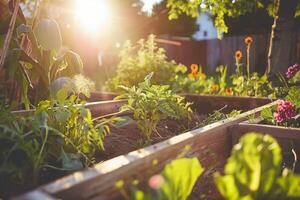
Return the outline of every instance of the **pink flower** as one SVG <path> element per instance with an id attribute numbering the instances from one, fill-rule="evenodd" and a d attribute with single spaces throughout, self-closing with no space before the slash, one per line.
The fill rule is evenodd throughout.
<path id="1" fill-rule="evenodd" d="M 148 183 L 150 187 L 151 188 L 156 190 L 160 188 L 163 184 L 164 182 L 164 178 L 160 175 L 155 175 L 153 176 L 149 179 Z"/>
<path id="2" fill-rule="evenodd" d="M 277 107 L 277 111 L 273 113 L 273 115 L 277 123 L 281 123 L 292 118 L 296 116 L 296 111 L 295 107 L 292 103 L 288 101 L 280 100 Z"/>
<path id="3" fill-rule="evenodd" d="M 289 67 L 286 73 L 286 77 L 288 78 L 292 78 L 294 75 L 295 77 L 295 75 L 300 69 L 300 65 L 296 63 L 296 64 L 293 65 Z"/>

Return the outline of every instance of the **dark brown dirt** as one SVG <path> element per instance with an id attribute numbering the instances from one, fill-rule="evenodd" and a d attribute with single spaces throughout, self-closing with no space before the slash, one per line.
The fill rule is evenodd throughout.
<path id="1" fill-rule="evenodd" d="M 131 124 L 125 127 L 121 128 L 117 128 L 111 127 L 111 133 L 105 138 L 104 143 L 105 151 L 101 152 L 98 152 L 96 156 L 96 160 L 99 161 L 107 160 L 114 157 L 125 154 L 138 149 L 166 140 L 172 137 L 192 129 L 204 120 L 206 119 L 206 115 L 202 115 L 196 114 L 193 118 L 192 122 L 188 122 L 188 120 L 165 120 L 160 123 L 157 129 L 158 133 L 152 133 L 151 141 L 147 141 L 141 132 L 136 124 Z"/>

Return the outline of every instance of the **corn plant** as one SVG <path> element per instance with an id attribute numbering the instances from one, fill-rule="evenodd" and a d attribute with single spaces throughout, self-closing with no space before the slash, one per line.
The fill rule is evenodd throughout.
<path id="1" fill-rule="evenodd" d="M 153 85 L 150 83 L 153 73 L 146 76 L 144 82 L 140 83 L 137 87 L 135 86 L 129 88 L 124 86 L 120 87 L 125 90 L 125 93 L 116 98 L 119 99 L 127 99 L 128 103 L 122 106 L 121 109 L 122 111 L 129 110 L 133 112 L 133 117 L 144 136 L 149 140 L 153 132 L 155 132 L 159 135 L 157 128 L 160 121 L 166 119 L 177 119 L 188 118 L 191 113 L 191 103 L 186 103 L 183 97 L 177 95 L 172 92 L 167 85 Z"/>
<path id="2" fill-rule="evenodd" d="M 80 56 L 71 50 L 66 49 L 62 49 L 62 39 L 58 25 L 54 20 L 46 19 L 41 19 L 33 28 L 30 26 L 25 24 L 21 24 L 15 29 L 14 38 L 5 63 L 5 70 L 8 77 L 17 81 L 21 89 L 23 102 L 28 109 L 30 103 L 27 94 L 30 87 L 35 90 L 34 104 L 41 100 L 49 98 L 50 94 L 50 90 L 49 89 L 51 85 L 57 78 L 66 76 L 69 77 L 73 76 L 82 72 L 83 65 Z M 26 40 L 27 45 L 23 45 Z"/>

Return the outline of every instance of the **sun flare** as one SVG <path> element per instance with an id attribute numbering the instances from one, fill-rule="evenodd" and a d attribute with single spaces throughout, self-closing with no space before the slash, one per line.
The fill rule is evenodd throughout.
<path id="1" fill-rule="evenodd" d="M 77 21 L 81 25 L 87 30 L 91 32 L 98 32 L 103 28 L 109 24 L 110 20 L 110 13 L 109 8 L 107 5 L 107 1 L 105 0 L 76 0 L 76 6 L 75 17 Z"/>

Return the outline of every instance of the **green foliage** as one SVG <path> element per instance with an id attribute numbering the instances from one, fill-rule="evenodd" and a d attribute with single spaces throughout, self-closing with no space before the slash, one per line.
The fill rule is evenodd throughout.
<path id="1" fill-rule="evenodd" d="M 1 105 L 0 115 L 1 119 L 0 128 L 1 133 L 0 136 L 0 197 L 6 196 L 13 187 L 16 188 L 25 185 L 30 185 L 35 182 L 38 174 L 41 167 L 42 162 L 44 158 L 40 153 L 41 146 L 39 142 L 44 140 L 44 136 L 45 130 L 42 126 L 42 122 L 38 119 L 28 119 L 24 118 L 18 119 L 10 113 L 10 111 L 3 105 Z M 32 130 L 28 130 L 28 126 L 32 128 Z"/>
<path id="2" fill-rule="evenodd" d="M 263 119 L 272 124 L 276 123 L 275 122 L 273 115 L 274 106 L 273 108 L 269 107 L 268 108 L 264 108 L 261 112 L 260 115 Z"/>
<path id="3" fill-rule="evenodd" d="M 225 167 L 225 175 L 215 174 L 215 181 L 218 189 L 224 198 L 233 200 L 236 199 L 291 199 L 300 198 L 300 177 L 291 173 L 286 168 L 281 176 L 281 163 L 282 159 L 280 146 L 275 139 L 268 135 L 262 135 L 253 133 L 249 133 L 240 139 L 239 143 L 234 146 L 230 157 Z"/>
<path id="4" fill-rule="evenodd" d="M 208 77 L 206 75 L 203 71 L 201 66 L 199 67 L 199 71 L 195 74 L 189 73 L 191 74 L 186 75 L 187 69 L 183 70 L 179 70 L 177 71 L 177 75 L 173 84 L 172 85 L 172 89 L 177 92 L 184 92 L 200 94 L 222 95 L 226 95 L 226 89 L 230 84 L 229 79 L 228 81 L 227 67 L 221 65 L 216 68 L 216 71 L 217 75 Z"/>
<path id="5" fill-rule="evenodd" d="M 83 64 L 79 55 L 70 50 L 62 50 L 62 41 L 59 28 L 55 21 L 48 19 L 41 19 L 34 28 L 34 30 L 29 26 L 25 24 L 20 24 L 16 29 L 13 36 L 14 40 L 13 40 L 6 59 L 5 64 L 6 73 L 9 80 L 16 80 L 21 90 L 22 98 L 22 102 L 28 109 L 30 104 L 27 94 L 29 87 L 33 87 L 35 93 L 34 102 L 32 103 L 36 104 L 41 100 L 48 99 L 50 95 L 49 87 L 53 81 L 60 77 L 71 77 L 82 72 Z M 22 36 L 26 36 L 26 42 L 30 44 L 31 51 L 25 51 L 21 44 L 24 37 Z"/>
<path id="6" fill-rule="evenodd" d="M 266 108 L 261 111 L 260 116 L 264 121 L 264 123 L 265 123 L 273 125 L 278 125 L 288 127 L 299 127 L 299 118 L 298 120 L 300 105 L 300 88 L 298 87 L 293 87 L 289 88 L 287 96 L 284 99 L 287 101 L 291 102 L 295 107 L 296 112 L 296 116 L 293 118 L 278 124 L 274 118 L 273 113 L 276 112 L 277 106 L 274 106 Z"/>
<path id="7" fill-rule="evenodd" d="M 150 191 L 144 192 L 141 190 L 135 190 L 134 192 L 133 199 L 138 200 L 150 200 L 154 199 L 161 200 L 186 200 L 190 194 L 198 178 L 203 172 L 204 170 L 197 158 L 181 158 L 172 161 L 172 162 L 166 165 L 160 175 L 156 175 L 156 176 L 152 178 L 161 179 L 161 183 L 157 185 L 157 188 L 152 188 L 157 191 Z M 156 186 L 151 183 L 151 179 L 149 181 L 150 187 Z"/>
<path id="8" fill-rule="evenodd" d="M 15 189 L 23 190 L 27 187 L 35 186 L 39 183 L 41 175 L 49 169 L 63 171 L 72 171 L 81 169 L 94 163 L 94 156 L 96 151 L 104 150 L 103 140 L 110 131 L 110 125 L 117 124 L 114 126 L 119 127 L 127 123 L 126 118 L 113 117 L 109 119 L 92 119 L 90 110 L 85 107 L 85 102 L 79 101 L 75 95 L 68 96 L 67 91 L 62 88 L 51 101 L 46 100 L 40 102 L 32 116 L 22 116 L 12 115 L 6 107 L 1 107 L 0 118 L 0 129 L 1 133 L 0 138 L 0 178 L 0 196 L 5 195 L 10 192 L 14 192 Z"/>
<path id="9" fill-rule="evenodd" d="M 260 0 L 255 0 L 251 1 L 247 0 L 241 0 L 237 1 L 227 0 L 219 1 L 221 0 L 196 0 L 192 1 L 184 0 L 167 0 L 167 6 L 170 10 L 169 11 L 169 19 L 176 19 L 179 15 L 183 14 L 183 13 L 193 17 L 197 17 L 200 12 L 198 11 L 204 12 L 208 12 L 214 15 L 215 23 L 216 28 L 217 26 L 219 38 L 224 33 L 228 32 L 228 28 L 224 20 L 225 16 L 229 17 L 234 18 L 241 16 L 259 9 L 266 9 L 270 15 L 274 16 L 275 6 L 275 0 L 268 1 Z M 296 16 L 299 16 L 299 10 L 300 3 L 298 3 L 296 14 Z M 198 7 L 201 5 L 201 8 Z"/>
<path id="10" fill-rule="evenodd" d="M 59 28 L 58 24 L 53 20 L 49 19 L 41 19 L 35 27 L 34 30 L 35 35 L 41 46 L 44 50 L 58 50 L 61 48 L 62 44 L 62 39 Z M 29 28 L 25 29 L 25 30 L 29 32 Z"/>
<path id="11" fill-rule="evenodd" d="M 266 75 L 261 76 L 261 77 L 255 72 L 251 74 L 250 73 L 250 78 L 246 77 L 248 76 L 235 74 L 232 77 L 232 84 L 233 84 L 236 95 L 241 96 L 249 96 L 262 97 L 266 97 L 270 95 L 274 96 L 273 92 L 274 90 L 272 86 L 272 84 L 268 79 Z"/>
<path id="12" fill-rule="evenodd" d="M 107 82 L 107 86 L 110 90 L 114 91 L 118 91 L 120 85 L 128 87 L 137 86 L 141 82 L 142 82 L 145 76 L 154 71 L 154 75 L 151 81 L 155 84 L 169 84 L 173 81 L 176 74 L 175 70 L 179 65 L 172 61 L 168 61 L 164 49 L 158 47 L 155 41 L 155 35 L 150 35 L 146 41 L 142 39 L 135 45 L 133 45 L 128 41 L 125 43 L 120 53 L 120 60 L 117 71 L 117 75 L 112 79 Z"/>
<path id="13" fill-rule="evenodd" d="M 145 78 L 144 82 L 140 83 L 137 87 L 135 86 L 131 87 L 131 88 L 123 86 L 121 87 L 127 92 L 116 98 L 119 99 L 128 99 L 128 103 L 122 106 L 120 110 L 128 110 L 133 111 L 133 116 L 138 126 L 144 135 L 149 140 L 151 136 L 153 131 L 157 133 L 156 127 L 161 120 L 169 118 L 178 120 L 190 116 L 188 115 L 192 112 L 190 107 L 192 103 L 185 103 L 183 97 L 177 95 L 172 92 L 167 85 L 153 85 L 150 83 L 153 73 L 151 73 Z"/>
<path id="14" fill-rule="evenodd" d="M 289 89 L 288 94 L 285 98 L 286 100 L 291 102 L 295 105 L 297 109 L 300 108 L 300 88 L 298 87 L 293 87 Z"/>

